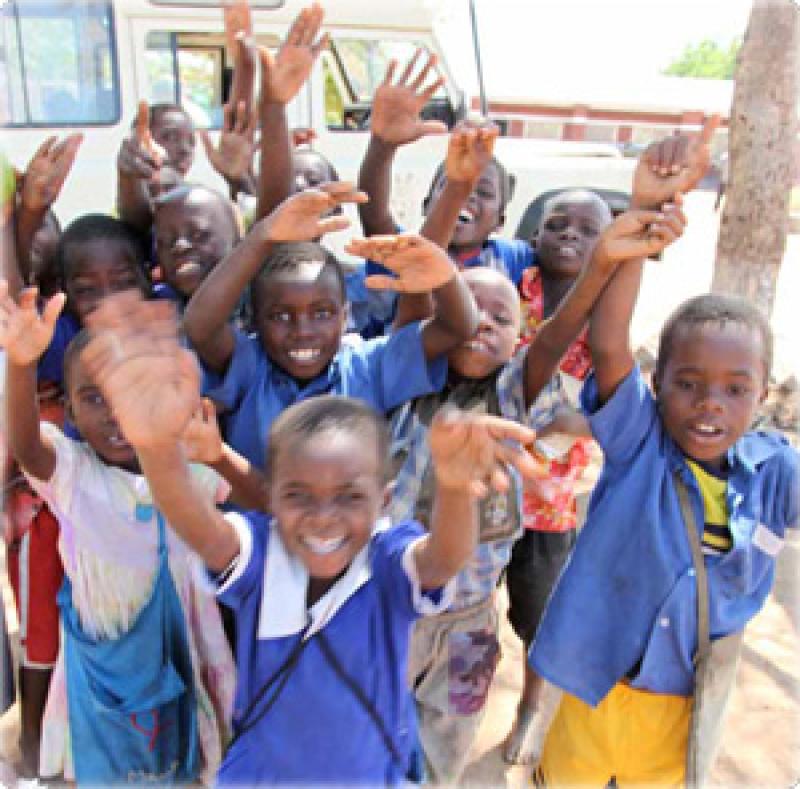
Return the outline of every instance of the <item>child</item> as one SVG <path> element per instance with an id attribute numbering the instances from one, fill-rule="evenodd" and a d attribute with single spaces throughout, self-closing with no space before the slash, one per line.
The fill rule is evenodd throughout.
<path id="1" fill-rule="evenodd" d="M 563 353 L 587 319 L 593 302 L 616 266 L 624 260 L 648 254 L 648 249 L 661 249 L 681 232 L 680 217 L 667 216 L 661 229 L 650 225 L 658 216 L 650 211 L 625 215 L 605 232 L 578 284 L 530 346 L 514 354 L 520 323 L 519 297 L 513 283 L 499 270 L 472 268 L 462 273 L 476 300 L 482 318 L 474 337 L 448 354 L 448 383 L 441 393 L 419 398 L 400 409 L 394 419 L 393 452 L 400 468 L 389 509 L 392 518 L 414 517 L 427 524 L 431 511 L 430 451 L 426 442 L 431 416 L 442 403 L 456 404 L 463 409 L 482 411 L 540 427 L 550 421 L 564 397 L 558 378 L 550 380 Z M 437 783 L 458 783 L 484 711 L 488 691 L 499 657 L 498 626 L 493 593 L 521 530 L 520 486 L 514 484 L 510 490 L 485 500 L 480 512 L 480 543 L 467 566 L 457 577 L 455 599 L 446 613 L 424 619 L 415 627 L 409 671 L 420 719 L 420 737 L 430 775 Z M 447 185 L 431 209 L 426 226 L 444 233 L 448 214 L 452 231 L 465 193 L 469 194 L 491 156 L 491 146 L 483 146 L 475 130 L 458 129 L 453 133 L 447 159 Z M 389 238 L 350 244 L 354 251 L 380 263 L 391 250 Z M 398 322 L 407 317 L 407 297 L 402 296 L 398 308 Z M 471 179 L 462 179 L 463 172 L 471 172 Z M 439 236 L 444 246 L 448 238 Z"/>
<path id="2" fill-rule="evenodd" d="M 239 225 L 232 203 L 220 193 L 203 186 L 183 184 L 156 199 L 154 229 L 158 259 L 164 283 L 155 288 L 156 297 L 172 299 L 182 309 L 199 285 L 216 265 L 227 256 L 239 240 Z"/>
<path id="3" fill-rule="evenodd" d="M 318 218 L 343 203 L 366 199 L 345 182 L 292 196 L 268 217 L 259 221 L 232 254 L 212 272 L 191 300 L 183 322 L 188 337 L 207 369 L 221 377 L 206 394 L 228 410 L 226 440 L 258 468 L 264 468 L 264 450 L 269 426 L 281 410 L 301 398 L 332 392 L 363 398 L 383 413 L 412 397 L 439 388 L 443 382 L 443 354 L 473 331 L 475 315 L 471 297 L 448 259 L 436 246 L 413 236 L 409 241 L 416 254 L 396 268 L 398 288 L 435 293 L 439 305 L 434 319 L 412 325 L 392 336 L 358 346 L 340 343 L 345 323 L 345 298 L 343 276 L 337 260 L 320 246 L 312 243 L 275 245 L 316 237 L 329 230 L 348 226 L 346 217 Z M 247 283 L 252 281 L 252 314 L 258 338 L 248 338 L 224 323 Z"/>
<path id="4" fill-rule="evenodd" d="M 140 302 L 115 315 L 110 302 L 97 323 L 98 334 L 87 352 L 90 364 L 135 448 L 160 506 L 181 538 L 200 552 L 217 582 L 219 596 L 237 610 L 239 672 L 234 739 L 218 777 L 219 784 L 320 783 L 394 785 L 404 780 L 414 739 L 413 715 L 404 681 L 410 624 L 421 614 L 447 605 L 447 582 L 472 550 L 477 526 L 476 502 L 491 486 L 503 490 L 508 483 L 504 464 L 511 462 L 524 474 L 532 472 L 532 460 L 514 442 L 528 443 L 534 435 L 526 428 L 491 417 L 452 413 L 439 415 L 430 430 L 436 472 L 436 502 L 428 536 L 413 521 L 391 526 L 379 518 L 385 496 L 387 441 L 382 418 L 364 403 L 341 397 L 316 397 L 291 407 L 273 424 L 270 436 L 268 506 L 273 518 L 255 514 L 223 516 L 199 500 L 180 449 L 180 429 L 197 399 L 198 374 L 191 361 L 151 316 L 152 306 Z"/>
<path id="5" fill-rule="evenodd" d="M 370 202 L 360 206 L 359 210 L 365 235 L 396 232 L 397 228 L 389 208 L 392 163 L 398 147 L 415 141 L 426 135 L 447 132 L 442 122 L 420 120 L 419 113 L 443 82 L 439 78 L 423 90 L 422 86 L 436 62 L 435 56 L 430 56 L 412 82 L 411 75 L 423 51 L 418 49 L 397 82 L 393 83 L 397 63 L 390 63 L 384 81 L 375 93 L 371 117 L 371 136 L 359 175 L 358 186 L 370 196 Z M 492 158 L 476 182 L 473 192 L 465 197 L 447 248 L 452 259 L 462 268 L 484 266 L 501 270 L 517 285 L 524 270 L 534 264 L 532 248 L 526 242 L 490 238 L 503 225 L 506 206 L 513 195 L 514 179 L 496 158 Z M 435 173 L 429 193 L 423 204 L 423 212 L 427 215 L 446 182 L 444 162 Z M 366 273 L 375 273 L 369 265 Z"/>
<path id="6" fill-rule="evenodd" d="M 47 502 L 60 523 L 59 549 L 68 581 L 59 596 L 64 638 L 53 676 L 44 719 L 40 761 L 40 774 L 88 784 L 108 784 L 128 780 L 190 781 L 213 774 L 219 762 L 233 687 L 233 666 L 214 601 L 199 579 L 196 557 L 179 541 L 167 539 L 161 515 L 156 512 L 133 450 L 107 406 L 82 360 L 89 333 L 81 331 L 69 345 L 64 360 L 65 387 L 70 418 L 84 439 L 76 442 L 48 423 L 40 423 L 35 395 L 36 361 L 49 344 L 65 296 L 58 294 L 46 304 L 41 319 L 36 312 L 36 290 L 24 291 L 17 306 L 0 282 L 1 342 L 8 355 L 8 405 L 15 418 L 9 424 L 9 442 L 14 455 L 36 492 Z M 211 502 L 223 498 L 224 489 L 217 473 L 197 467 L 198 498 Z"/>
<path id="7" fill-rule="evenodd" d="M 194 159 L 195 131 L 192 119 L 180 106 L 172 104 L 157 104 L 149 107 L 146 101 L 140 101 L 133 127 L 133 134 L 122 142 L 117 159 L 118 180 L 117 199 L 117 208 L 120 218 L 134 226 L 142 233 L 149 233 L 153 218 L 151 184 L 159 181 L 162 167 L 170 167 L 170 177 L 176 173 L 182 180 L 188 174 Z"/>
<path id="8" fill-rule="evenodd" d="M 589 338 L 595 370 L 583 389 L 582 401 L 606 462 L 575 550 L 552 595 L 529 656 L 535 671 L 566 691 L 544 747 L 540 771 L 548 785 L 627 783 L 701 784 L 710 769 L 727 698 L 733 682 L 741 632 L 768 595 L 785 528 L 798 523 L 798 456 L 781 437 L 749 431 L 769 379 L 772 341 L 767 322 L 756 310 L 734 297 L 708 294 L 681 305 L 662 330 L 652 396 L 634 363 L 629 344 L 629 326 L 641 277 L 640 265 L 621 272 L 606 288 L 592 315 Z M 716 124 L 713 118 L 694 141 L 674 137 L 649 150 L 635 172 L 634 201 L 644 205 L 687 190 L 703 176 L 708 163 L 708 145 Z"/>
<path id="9" fill-rule="evenodd" d="M 506 575 L 509 598 L 508 618 L 517 635 L 529 649 L 551 590 L 575 542 L 578 522 L 574 488 L 590 461 L 589 429 L 585 419 L 569 405 L 564 405 L 548 427 L 550 431 L 573 436 L 573 442 L 563 454 L 549 461 L 549 478 L 553 496 L 548 502 L 534 491 L 525 491 L 523 498 L 523 535 L 514 547 Z M 608 205 L 596 193 L 580 190 L 568 190 L 553 196 L 544 206 L 539 228 L 534 242 L 538 265 L 524 271 L 519 289 L 523 300 L 524 327 L 521 342 L 530 342 L 544 321 L 551 317 L 591 258 L 593 248 L 612 219 Z M 549 719 L 542 680 L 526 664 L 523 690 L 512 729 L 504 745 L 504 758 L 511 763 L 530 763 L 538 759 L 546 732 L 539 726 L 541 717 Z M 558 368 L 570 396 L 575 385 L 583 381 L 592 368 L 585 328 L 568 350 Z"/>

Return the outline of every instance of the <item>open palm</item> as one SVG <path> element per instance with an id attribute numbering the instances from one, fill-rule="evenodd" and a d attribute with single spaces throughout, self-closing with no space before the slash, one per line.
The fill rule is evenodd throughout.
<path id="1" fill-rule="evenodd" d="M 506 465 L 510 463 L 526 478 L 534 478 L 543 474 L 543 469 L 523 448 L 534 441 L 535 433 L 522 425 L 493 416 L 470 414 L 445 406 L 436 415 L 431 425 L 429 441 L 438 485 L 451 489 L 463 490 L 467 494 L 481 498 L 488 494 L 490 487 L 501 492 L 507 489 L 509 484 Z"/>
<path id="2" fill-rule="evenodd" d="M 326 233 L 337 231 L 349 227 L 349 220 L 343 216 L 324 216 L 343 203 L 354 203 L 365 202 L 368 198 L 364 193 L 356 190 L 353 184 L 346 182 L 334 182 L 293 195 L 276 208 L 271 214 L 260 222 L 259 232 L 263 233 L 265 241 L 277 243 L 313 240 Z"/>
<path id="3" fill-rule="evenodd" d="M 401 145 L 415 141 L 428 134 L 441 134 L 446 132 L 447 128 L 443 123 L 436 121 L 424 121 L 419 116 L 422 110 L 443 82 L 443 78 L 438 78 L 426 88 L 422 87 L 430 72 L 436 66 L 437 58 L 431 54 L 415 79 L 410 81 L 411 74 L 423 50 L 418 48 L 397 82 L 393 82 L 397 64 L 394 60 L 390 62 L 384 80 L 375 92 L 372 105 L 370 124 L 371 133 L 383 141 L 396 145 Z"/>
<path id="4" fill-rule="evenodd" d="M 298 92 L 307 79 L 318 56 L 327 45 L 327 36 L 323 36 L 317 40 L 324 15 L 320 5 L 315 3 L 310 7 L 303 9 L 295 20 L 276 56 L 272 56 L 268 49 L 259 46 L 262 74 L 262 101 L 287 104 Z"/>
<path id="5" fill-rule="evenodd" d="M 707 172 L 711 159 L 710 143 L 721 119 L 717 114 L 708 119 L 699 133 L 691 135 L 682 134 L 669 137 L 648 147 L 641 157 L 634 172 L 632 198 L 632 205 L 643 208 L 655 208 L 670 200 L 678 193 L 684 194 L 694 188 Z"/>
<path id="6" fill-rule="evenodd" d="M 391 270 L 395 276 L 379 275 L 369 275 L 364 282 L 369 288 L 377 290 L 389 290 L 402 293 L 427 293 L 442 287 L 455 276 L 455 267 L 445 251 L 435 244 L 417 235 L 411 234 L 389 236 L 375 236 L 365 239 L 353 239 L 345 249 L 352 254 L 372 260 Z"/>
<path id="7" fill-rule="evenodd" d="M 68 136 L 61 142 L 56 142 L 56 136 L 49 137 L 38 149 L 29 163 L 24 175 L 21 197 L 22 204 L 34 211 L 49 208 L 56 200 L 71 169 L 80 146 L 83 140 L 83 134 L 76 133 Z"/>
<path id="8" fill-rule="evenodd" d="M 18 305 L 9 294 L 7 281 L 0 279 L 0 346 L 6 350 L 9 361 L 19 366 L 32 364 L 40 358 L 51 342 L 58 317 L 64 306 L 67 297 L 62 293 L 56 294 L 45 305 L 41 316 L 37 308 L 38 289 L 34 288 L 25 289 L 20 295 Z"/>
<path id="9" fill-rule="evenodd" d="M 89 318 L 93 336 L 82 355 L 87 370 L 107 399 L 124 435 L 137 448 L 152 448 L 179 441 L 200 401 L 198 368 L 192 353 L 180 347 L 174 317 L 154 302 L 146 302 L 131 292 L 108 297 Z"/>
<path id="10" fill-rule="evenodd" d="M 465 181 L 474 182 L 478 180 L 492 158 L 495 141 L 499 133 L 499 129 L 493 124 L 489 123 L 479 126 L 469 123 L 463 123 L 456 128 L 451 135 L 446 158 L 446 174 L 448 179 L 455 181 Z"/>

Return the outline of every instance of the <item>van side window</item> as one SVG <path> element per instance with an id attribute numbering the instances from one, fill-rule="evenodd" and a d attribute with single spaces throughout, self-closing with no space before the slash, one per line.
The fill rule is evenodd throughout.
<path id="1" fill-rule="evenodd" d="M 348 131 L 368 128 L 372 97 L 383 79 L 389 62 L 395 58 L 400 65 L 408 63 L 419 43 L 407 40 L 362 39 L 346 37 L 336 37 L 331 40 L 328 52 L 323 54 L 323 71 L 325 82 L 325 100 L 326 122 L 329 130 Z M 425 118 L 443 120 L 450 128 L 455 124 L 458 112 L 453 108 L 444 88 L 440 88 L 422 113 Z"/>
<path id="2" fill-rule="evenodd" d="M 73 126 L 112 125 L 118 121 L 120 113 L 119 87 L 111 3 L 107 0 L 5 0 L 0 6 L 0 124 L 8 126 Z"/>
<path id="3" fill-rule="evenodd" d="M 196 126 L 204 128 L 217 128 L 221 125 L 224 84 L 228 77 L 225 72 L 224 40 L 222 35 L 154 31 L 147 34 L 145 60 L 148 80 L 146 97 L 149 103 L 177 103 L 184 107 L 192 118 Z"/>

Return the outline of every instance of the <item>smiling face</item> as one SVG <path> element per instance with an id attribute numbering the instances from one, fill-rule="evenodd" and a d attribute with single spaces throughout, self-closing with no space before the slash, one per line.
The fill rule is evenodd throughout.
<path id="1" fill-rule="evenodd" d="M 449 247 L 457 252 L 482 246 L 492 234 L 502 226 L 504 210 L 500 174 L 496 165 L 492 162 L 487 165 L 477 182 L 473 191 L 464 203 L 460 212 Z M 446 179 L 443 174 L 434 185 L 425 211 L 426 215 L 444 187 Z"/>
<path id="2" fill-rule="evenodd" d="M 97 307 L 101 300 L 112 294 L 128 290 L 136 290 L 146 298 L 149 294 L 149 284 L 131 245 L 122 240 L 97 238 L 89 241 L 74 241 L 69 243 L 63 253 L 64 261 L 64 285 L 70 309 L 82 325 L 87 315 Z"/>
<path id="3" fill-rule="evenodd" d="M 253 284 L 254 320 L 261 345 L 270 360 L 300 382 L 308 382 L 323 373 L 339 349 L 346 319 L 345 301 L 340 280 L 333 265 L 315 261 L 309 261 L 256 278 Z"/>
<path id="4" fill-rule="evenodd" d="M 196 142 L 193 122 L 187 114 L 177 109 L 171 109 L 156 114 L 151 122 L 151 133 L 154 141 L 163 147 L 167 154 L 167 163 L 177 170 L 181 176 L 185 176 L 192 166 Z"/>
<path id="5" fill-rule="evenodd" d="M 600 197 L 588 192 L 570 192 L 558 196 L 546 204 L 536 242 L 537 258 L 543 274 L 554 279 L 575 279 L 588 262 L 601 233 L 612 220 L 609 208 Z"/>
<path id="6" fill-rule="evenodd" d="M 157 205 L 155 216 L 155 232 L 158 257 L 166 283 L 188 299 L 210 272 L 232 249 L 235 239 L 235 231 L 230 213 L 226 210 L 221 197 L 207 190 L 196 188 L 189 190 L 184 197 L 170 199 Z"/>
<path id="7" fill-rule="evenodd" d="M 381 463 L 378 457 L 377 436 L 370 442 L 367 436 L 349 430 L 332 427 L 311 436 L 301 436 L 287 440 L 277 453 L 270 467 L 270 502 L 286 548 L 304 564 L 312 578 L 323 581 L 322 593 L 345 571 L 355 556 L 368 541 L 383 504 L 384 492 Z"/>
<path id="8" fill-rule="evenodd" d="M 480 321 L 474 336 L 451 352 L 448 357 L 449 367 L 464 378 L 479 379 L 486 377 L 508 361 L 513 354 L 518 336 L 520 320 L 519 298 L 512 282 L 501 273 L 490 269 L 474 268 L 462 273 L 475 299 L 479 311 Z"/>
<path id="9" fill-rule="evenodd" d="M 134 449 L 125 439 L 109 407 L 95 383 L 87 374 L 79 352 L 72 357 L 66 375 L 68 412 L 71 420 L 87 443 L 106 464 L 139 473 L 138 460 Z"/>
<path id="10" fill-rule="evenodd" d="M 730 446 L 750 428 L 759 406 L 766 395 L 766 371 L 761 337 L 755 329 L 744 324 L 715 322 L 680 326 L 676 328 L 667 360 L 654 382 L 664 427 L 687 456 L 715 467 L 720 467 Z"/>

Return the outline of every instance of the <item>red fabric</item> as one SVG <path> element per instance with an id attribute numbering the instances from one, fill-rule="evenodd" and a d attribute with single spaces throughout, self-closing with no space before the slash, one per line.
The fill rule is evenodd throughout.
<path id="1" fill-rule="evenodd" d="M 553 502 L 547 502 L 528 490 L 523 492 L 523 526 L 527 529 L 549 532 L 565 532 L 577 527 L 577 513 L 576 500 L 573 492 L 575 484 L 580 478 L 590 461 L 590 439 L 580 438 L 573 445 L 564 458 L 551 461 L 549 480 L 554 491 Z M 519 286 L 522 302 L 523 324 L 519 342 L 519 347 L 530 344 L 544 318 L 544 296 L 539 269 L 534 267 L 525 271 Z M 591 370 L 592 364 L 588 341 L 588 328 L 585 328 L 569 348 L 560 365 L 561 371 L 579 380 L 584 380 Z"/>

